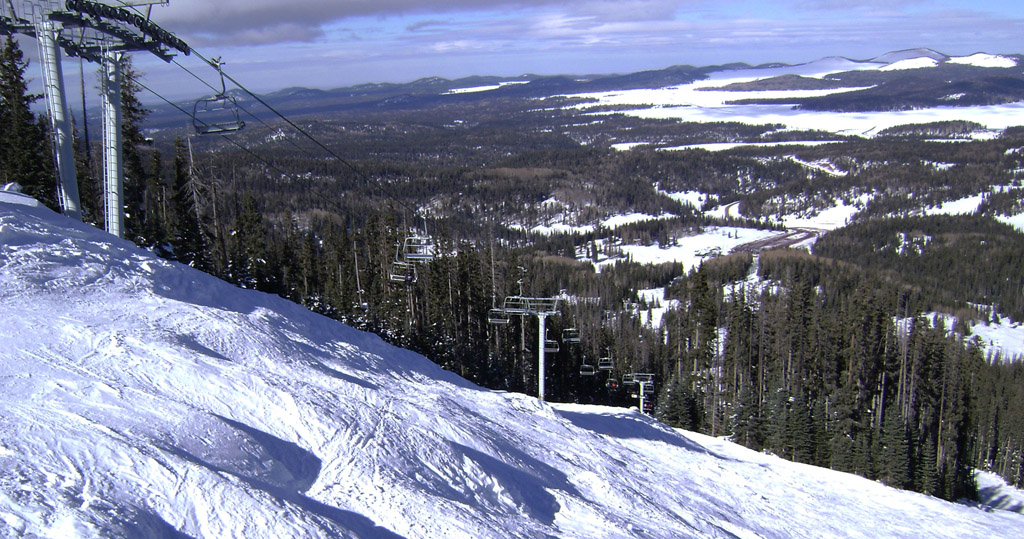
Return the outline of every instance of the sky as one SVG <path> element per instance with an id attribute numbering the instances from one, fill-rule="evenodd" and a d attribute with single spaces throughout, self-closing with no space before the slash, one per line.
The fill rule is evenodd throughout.
<path id="1" fill-rule="evenodd" d="M 152 7 L 152 18 L 207 57 L 222 57 L 226 72 L 253 91 L 266 92 L 292 86 L 327 89 L 364 83 L 405 82 L 428 76 L 455 78 L 472 75 L 573 74 L 623 73 L 686 64 L 701 66 L 737 62 L 756 64 L 771 62 L 802 63 L 833 54 L 863 60 L 894 50 L 926 46 L 951 55 L 1024 53 L 1024 6 L 1017 0 L 791 0 L 769 1 L 739 0 L 284 0 L 171 0 L 168 5 Z M 148 84 L 170 98 L 185 98 L 210 91 L 179 68 L 142 53 L 136 53 L 136 65 L 145 73 Z M 216 73 L 193 56 L 178 59 L 209 82 Z"/>

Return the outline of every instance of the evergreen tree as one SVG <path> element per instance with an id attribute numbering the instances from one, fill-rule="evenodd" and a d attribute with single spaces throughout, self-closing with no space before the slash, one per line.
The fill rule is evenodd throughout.
<path id="1" fill-rule="evenodd" d="M 0 185 L 12 182 L 20 184 L 24 193 L 35 198 L 52 209 L 58 209 L 56 194 L 56 180 L 54 174 L 54 161 L 45 127 L 41 121 L 37 121 L 29 106 L 41 96 L 28 94 L 25 73 L 28 65 L 19 46 L 12 36 L 6 36 L 0 47 Z"/>
<path id="2" fill-rule="evenodd" d="M 134 67 L 130 56 L 125 55 L 121 63 L 122 77 L 121 81 L 122 153 L 124 178 L 123 193 L 123 203 L 125 207 L 125 237 L 143 246 L 153 246 L 156 240 L 148 235 L 154 227 L 147 227 L 147 222 L 152 216 L 147 213 L 146 201 L 152 198 L 140 148 L 147 142 L 142 132 L 142 124 L 149 112 L 142 104 L 138 96 L 142 89 L 137 81 L 141 74 Z"/>
<path id="3" fill-rule="evenodd" d="M 209 247 L 200 221 L 199 194 L 198 184 L 192 176 L 184 141 L 179 137 L 175 139 L 173 168 L 174 179 L 171 200 L 173 210 L 171 242 L 174 252 L 174 257 L 179 261 L 204 271 L 212 271 L 212 264 L 209 257 Z"/>
<path id="4" fill-rule="evenodd" d="M 232 229 L 228 273 L 228 279 L 242 287 L 269 291 L 271 287 L 271 272 L 268 262 L 267 236 L 262 217 L 255 200 L 251 195 L 245 195 L 241 207 Z"/>

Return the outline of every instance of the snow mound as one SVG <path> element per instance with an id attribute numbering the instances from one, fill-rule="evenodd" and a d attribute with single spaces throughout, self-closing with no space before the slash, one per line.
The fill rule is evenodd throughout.
<path id="1" fill-rule="evenodd" d="M 936 59 L 928 57 L 921 57 L 902 60 L 893 63 L 880 68 L 879 71 L 889 71 L 908 70 L 936 67 L 940 64 Z"/>
<path id="2" fill-rule="evenodd" d="M 977 53 L 972 55 L 963 57 L 953 57 L 948 60 L 948 63 L 968 65 L 986 68 L 1012 68 L 1017 66 L 1017 60 L 1013 58 L 1003 56 L 981 53 Z"/>
<path id="3" fill-rule="evenodd" d="M 42 208 L 0 202 L 0 523 L 0 536 L 89 537 L 686 537 L 875 536 L 879 530 L 892 537 L 1012 537 L 1024 527 L 1024 516 L 1012 511 L 984 511 L 893 489 L 852 475 L 786 462 L 713 438 L 670 429 L 634 411 L 575 405 L 550 405 L 524 395 L 485 390 L 441 369 L 423 358 L 273 296 L 237 288 Z"/>

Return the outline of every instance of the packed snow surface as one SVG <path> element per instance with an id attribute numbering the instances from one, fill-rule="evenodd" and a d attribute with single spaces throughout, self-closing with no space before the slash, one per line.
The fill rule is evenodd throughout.
<path id="1" fill-rule="evenodd" d="M 635 411 L 578 405 L 550 405 L 524 395 L 485 390 L 441 369 L 423 357 L 269 295 L 236 288 L 42 208 L 0 201 L 0 516 L 0 537 L 495 537 L 878 537 L 1014 537 L 1024 528 L 1024 515 L 1004 510 L 987 511 L 898 490 L 852 475 L 791 463 L 714 438 L 672 430 Z"/>

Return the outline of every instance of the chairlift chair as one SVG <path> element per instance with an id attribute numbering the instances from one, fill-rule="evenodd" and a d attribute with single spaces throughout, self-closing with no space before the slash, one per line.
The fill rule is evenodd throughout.
<path id="1" fill-rule="evenodd" d="M 245 127 L 245 123 L 239 117 L 239 106 L 236 99 L 232 96 L 227 94 L 224 79 L 224 75 L 221 67 L 223 64 L 218 57 L 211 62 L 220 75 L 221 91 L 212 96 L 199 99 L 195 102 L 192 116 L 193 124 L 196 133 L 201 135 L 212 134 L 223 134 L 238 131 Z"/>
<path id="2" fill-rule="evenodd" d="M 407 262 L 396 260 L 391 263 L 390 274 L 390 281 L 396 283 L 401 283 L 410 284 L 416 282 L 417 278 L 416 268 L 414 264 Z"/>
<path id="3" fill-rule="evenodd" d="M 488 311 L 488 323 L 495 325 L 507 325 L 510 320 L 508 316 L 503 309 L 493 308 Z"/>
<path id="4" fill-rule="evenodd" d="M 544 342 L 544 349 L 545 353 L 556 353 L 560 350 L 559 343 L 555 340 L 546 338 Z"/>
<path id="5" fill-rule="evenodd" d="M 562 330 L 562 341 L 567 344 L 575 344 L 581 342 L 579 331 L 575 328 L 567 328 Z"/>
<path id="6" fill-rule="evenodd" d="M 596 376 L 596 370 L 594 366 L 589 364 L 581 364 L 579 372 L 581 376 Z"/>
<path id="7" fill-rule="evenodd" d="M 434 247 L 434 243 L 432 239 L 428 237 L 416 236 L 405 237 L 403 248 L 405 259 L 414 262 L 429 262 L 435 258 Z"/>
<path id="8" fill-rule="evenodd" d="M 614 378 L 610 378 L 606 381 L 605 385 L 607 389 L 612 390 L 617 390 L 619 387 L 619 381 Z"/>
<path id="9" fill-rule="evenodd" d="M 623 375 L 622 380 L 623 385 L 631 386 L 636 384 L 635 376 L 631 373 L 627 373 Z"/>
<path id="10" fill-rule="evenodd" d="M 526 298 L 519 296 L 509 296 L 504 299 L 503 309 L 506 314 L 515 315 L 522 315 L 527 313 L 529 309 L 529 302 Z"/>
<path id="11" fill-rule="evenodd" d="M 611 357 L 602 357 L 598 359 L 598 369 L 601 370 L 610 371 L 614 369 L 613 361 Z"/>

